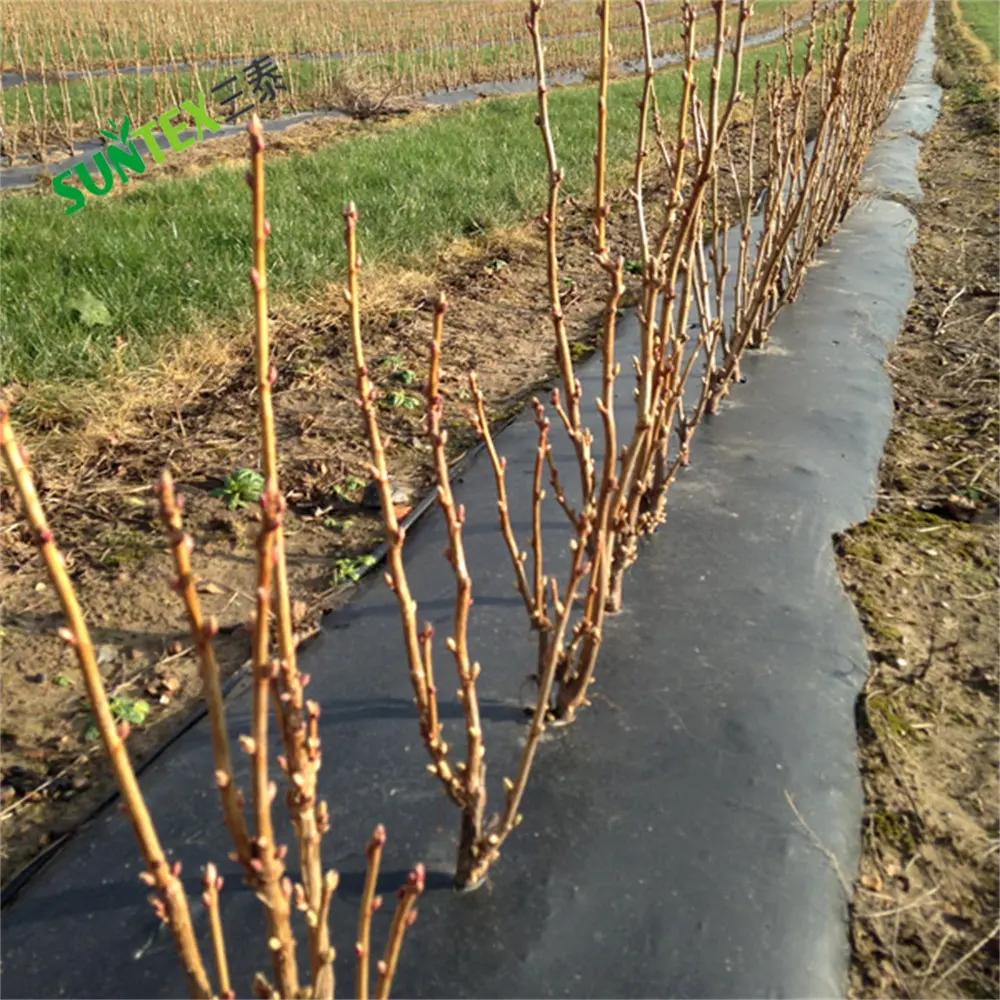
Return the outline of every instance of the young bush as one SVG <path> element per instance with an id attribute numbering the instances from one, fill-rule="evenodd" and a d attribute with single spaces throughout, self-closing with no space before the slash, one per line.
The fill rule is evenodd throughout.
<path id="1" fill-rule="evenodd" d="M 270 956 L 271 980 L 259 973 L 253 984 L 254 996 L 279 998 L 332 998 L 334 994 L 334 953 L 328 933 L 329 906 L 338 883 L 337 872 L 323 869 L 319 844 L 329 825 L 327 806 L 317 795 L 322 750 L 318 732 L 319 704 L 304 697 L 309 678 L 299 672 L 287 580 L 283 526 L 285 503 L 279 487 L 271 389 L 277 373 L 271 368 L 267 312 L 266 241 L 271 229 L 264 216 L 263 138 L 260 122 L 254 117 L 250 131 L 254 258 L 251 276 L 255 294 L 257 383 L 265 486 L 260 498 L 261 526 L 258 534 L 256 608 L 250 623 L 252 634 L 252 731 L 240 738 L 241 749 L 251 757 L 251 818 L 246 819 L 243 794 L 235 785 L 219 673 L 211 642 L 218 626 L 202 614 L 191 564 L 192 540 L 182 529 L 182 498 L 176 495 L 170 474 L 164 471 L 159 487 L 161 515 L 168 532 L 177 575 L 173 585 L 183 601 L 197 655 L 211 733 L 215 780 L 221 800 L 223 818 L 244 878 L 263 905 L 267 930 L 262 949 Z M 71 583 L 37 497 L 24 454 L 15 439 L 6 407 L 0 407 L 0 447 L 68 621 L 59 634 L 76 652 L 97 726 L 147 866 L 140 879 L 153 890 L 150 903 L 172 931 L 191 997 L 232 996 L 218 894 L 224 883 L 213 863 L 205 866 L 203 883 L 217 986 L 213 989 L 195 934 L 177 863 L 168 863 L 127 754 L 128 723 L 116 723 L 99 670 L 90 637 Z M 284 866 L 288 848 L 276 842 L 271 810 L 278 786 L 269 778 L 269 705 L 273 702 L 282 753 L 276 760 L 287 777 L 286 799 L 298 847 L 301 883 L 293 883 Z M 369 997 L 372 917 L 382 901 L 373 895 L 386 831 L 377 826 L 367 849 L 368 867 L 356 941 L 356 997 Z M 406 929 L 417 918 L 413 906 L 424 887 L 424 868 L 417 864 L 401 888 L 383 957 L 379 962 L 375 996 L 388 997 Z M 309 971 L 301 977 L 292 914 L 297 909 L 304 917 Z M 271 624 L 277 626 L 277 651 L 270 650 Z"/>
<path id="2" fill-rule="evenodd" d="M 607 237 L 607 91 L 611 65 L 609 0 L 601 1 L 594 195 L 594 259 L 607 284 L 601 342 L 602 391 L 596 405 L 602 423 L 603 447 L 599 473 L 592 452 L 593 434 L 581 417 L 581 393 L 568 340 L 560 292 L 558 219 L 563 178 L 550 125 L 541 14 L 544 0 L 531 0 L 526 21 L 534 52 L 540 129 L 550 178 L 546 214 L 548 301 L 560 382 L 550 402 L 575 452 L 580 498 L 576 509 L 568 502 L 549 444 L 550 425 L 540 401 L 534 401 L 538 433 L 532 506 L 531 570 L 511 527 L 504 475 L 474 372 L 470 377 L 475 422 L 495 474 L 500 527 L 530 626 L 538 635 L 537 702 L 514 779 L 504 778 L 505 805 L 498 817 L 485 825 L 485 756 L 475 688 L 481 667 L 471 661 L 467 635 L 472 586 L 461 543 L 464 510 L 455 506 L 448 479 L 438 380 L 445 301 L 437 303 L 426 399 L 426 432 L 436 458 L 438 499 L 449 531 L 447 558 L 456 575 L 456 610 L 449 645 L 458 669 L 466 735 L 465 761 L 452 765 L 441 730 L 432 665 L 430 626 L 420 632 L 403 562 L 404 533 L 393 514 L 388 488 L 389 476 L 360 334 L 355 207 L 345 211 L 351 314 L 358 393 L 376 481 L 380 487 L 389 566 L 385 581 L 397 595 L 421 732 L 435 774 L 462 813 L 455 884 L 465 890 L 481 883 L 513 828 L 541 735 L 548 724 L 571 724 L 587 701 L 607 616 L 621 609 L 624 575 L 637 556 L 639 540 L 664 523 L 668 489 L 689 459 L 693 435 L 706 413 L 715 413 L 739 374 L 743 352 L 763 346 L 778 310 L 796 296 L 811 258 L 847 213 L 876 127 L 891 96 L 901 85 L 926 12 L 926 4 L 896 5 L 874 14 L 859 43 L 854 36 L 859 0 L 814 4 L 802 68 L 797 70 L 789 17 L 785 17 L 785 66 L 756 66 L 747 164 L 738 170 L 731 150 L 731 127 L 740 101 L 744 51 L 753 0 L 740 0 L 735 27 L 728 25 L 725 0 L 713 0 L 708 93 L 696 83 L 698 13 L 692 2 L 683 3 L 684 76 L 675 139 L 668 142 L 657 105 L 649 20 L 645 0 L 637 0 L 645 69 L 632 188 L 641 254 L 640 355 L 634 359 L 636 414 L 630 433 L 619 437 L 614 404 L 616 324 L 623 287 L 624 257 L 611 251 Z M 562 586 L 545 576 L 541 526 L 542 480 L 547 470 L 556 500 L 572 527 L 571 564 Z M 645 204 L 645 169 L 651 141 L 659 154 L 668 192 L 659 207 Z M 730 212 L 720 183 L 728 180 L 739 205 L 734 269 L 730 262 Z M 696 369 L 701 383 L 693 406 L 686 397 L 688 382 Z M 733 67 L 728 91 L 720 85 L 727 51 Z M 759 143 L 766 142 L 766 163 L 756 163 Z"/>

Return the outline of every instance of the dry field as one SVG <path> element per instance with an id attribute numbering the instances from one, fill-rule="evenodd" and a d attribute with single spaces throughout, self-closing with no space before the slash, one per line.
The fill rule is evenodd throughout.
<path id="1" fill-rule="evenodd" d="M 109 117 L 118 120 L 124 113 L 137 124 L 204 92 L 212 108 L 230 90 L 211 91 L 256 58 L 271 55 L 279 64 L 285 89 L 258 105 L 263 116 L 310 109 L 368 109 L 385 100 L 489 81 L 526 78 L 532 73 L 532 50 L 524 27 L 524 4 L 517 0 L 474 2 L 307 0 L 301 3 L 174 0 L 160 4 L 119 3 L 112 0 L 14 0 L 3 7 L 0 65 L 8 76 L 0 93 L 3 155 L 40 154 L 94 137 Z M 547 64 L 549 71 L 594 69 L 600 38 L 592 0 L 555 0 L 547 10 Z M 617 0 L 612 9 L 611 38 L 613 56 L 618 64 L 642 58 L 642 40 L 633 0 Z M 654 55 L 678 50 L 681 36 L 680 0 L 660 0 L 648 6 Z M 758 0 L 753 31 L 766 31 L 809 12 L 811 0 Z"/>

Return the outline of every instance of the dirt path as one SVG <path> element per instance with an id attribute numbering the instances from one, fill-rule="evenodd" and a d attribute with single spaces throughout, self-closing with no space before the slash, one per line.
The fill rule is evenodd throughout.
<path id="1" fill-rule="evenodd" d="M 863 856 L 853 922 L 855 953 L 851 997 L 994 997 L 998 994 L 998 881 L 1000 861 L 998 774 L 998 427 L 997 128 L 995 106 L 988 98 L 987 71 L 970 62 L 955 33 L 949 3 L 938 3 L 938 79 L 946 88 L 942 116 L 924 144 L 920 178 L 927 200 L 914 208 L 920 229 L 912 255 L 916 290 L 907 321 L 887 366 L 894 385 L 896 415 L 883 463 L 878 506 L 872 518 L 839 538 L 840 571 L 865 623 L 871 673 L 857 713 L 866 801 Z"/>

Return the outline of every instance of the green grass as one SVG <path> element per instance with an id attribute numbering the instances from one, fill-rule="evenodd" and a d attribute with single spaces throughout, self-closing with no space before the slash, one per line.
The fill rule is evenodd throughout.
<path id="1" fill-rule="evenodd" d="M 126 364 L 141 364 L 154 356 L 163 338 L 187 333 L 201 323 L 217 324 L 251 315 L 249 195 L 240 169 L 218 167 L 195 178 L 129 185 L 120 197 L 89 199 L 85 209 L 67 218 L 63 201 L 46 192 L 0 198 L 0 280 L 0 382 L 89 378 L 100 374 L 114 355 L 117 337 L 127 339 Z M 278 306 L 283 296 L 299 296 L 344 272 L 341 207 L 350 199 L 358 204 L 361 252 L 366 262 L 413 263 L 452 239 L 515 223 L 541 211 L 548 181 L 540 136 L 533 124 L 536 102 L 532 96 L 469 105 L 424 121 L 274 160 L 267 167 L 267 212 L 274 230 L 269 245 L 269 283 Z M 569 193 L 582 194 L 592 182 L 592 158 L 596 131 L 593 87 L 555 89 L 550 97 L 553 130 Z M 609 90 L 609 160 L 623 164 L 633 157 L 640 79 L 614 83 Z M 88 291 L 109 309 L 110 322 L 85 326 L 71 304 Z M 664 108 L 677 105 L 681 76 L 674 71 L 658 77 L 658 94 Z M 755 50 L 754 57 L 773 59 L 781 49 L 777 45 Z M 753 58 L 746 67 L 745 85 L 752 82 Z M 704 84 L 711 67 L 702 63 L 698 71 Z"/>
<path id="2" fill-rule="evenodd" d="M 959 6 L 962 17 L 979 38 L 988 46 L 994 63 L 1000 62 L 1000 0 L 959 0 Z"/>

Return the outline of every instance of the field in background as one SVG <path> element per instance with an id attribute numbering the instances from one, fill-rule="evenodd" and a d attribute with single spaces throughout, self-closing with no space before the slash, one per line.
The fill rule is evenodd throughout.
<path id="1" fill-rule="evenodd" d="M 0 51 L 0 64 L 8 75 L 0 94 L 0 120 L 3 126 L 3 156 L 34 154 L 94 137 L 109 117 L 118 120 L 125 113 L 136 124 L 204 91 L 213 106 L 211 90 L 252 59 L 270 54 L 279 62 L 287 89 L 260 110 L 268 115 L 313 108 L 348 108 L 389 95 L 411 95 L 465 84 L 524 78 L 532 73 L 532 56 L 523 22 L 524 0 L 442 3 L 413 0 L 361 3 L 350 0 L 306 0 L 302 3 L 186 0 L 150 6 L 98 0 L 62 2 L 13 2 L 4 4 Z M 591 69 L 599 51 L 593 0 L 553 0 L 546 6 L 548 70 Z M 612 36 L 615 57 L 622 63 L 641 58 L 641 40 L 633 2 L 615 3 Z M 654 54 L 660 55 L 678 48 L 680 0 L 654 0 L 649 4 Z M 808 13 L 812 0 L 758 0 L 753 24 L 758 33 Z"/>
<path id="2" fill-rule="evenodd" d="M 168 163 L 121 189 L 121 196 L 94 200 L 77 217 L 67 220 L 62 202 L 46 193 L 0 198 L 5 237 L 2 248 L 7 295 L 0 299 L 0 322 L 7 334 L 0 346 L 0 381 L 70 380 L 103 374 L 110 364 L 149 364 L 164 341 L 209 323 L 214 329 L 247 310 L 245 188 L 231 170 L 212 169 L 194 178 L 155 182 Z M 305 155 L 282 158 L 269 167 L 270 210 L 276 233 L 270 281 L 274 294 L 301 299 L 340 274 L 340 257 L 329 236 L 340 226 L 339 209 L 351 197 L 359 203 L 367 260 L 392 259 L 412 265 L 453 239 L 474 236 L 523 221 L 544 202 L 543 153 L 532 125 L 533 96 L 475 103 L 424 120 L 392 126 L 359 125 L 347 142 L 337 142 Z M 593 89 L 572 86 L 552 91 L 554 125 L 568 192 L 581 192 L 590 181 L 594 143 Z M 612 84 L 609 159 L 612 166 L 631 161 L 635 140 L 635 105 L 642 81 L 629 78 Z M 669 122 L 681 82 L 678 70 L 659 74 L 660 105 Z M 99 298 L 108 315 L 105 323 L 86 324 L 73 304 L 87 294 Z M 744 67 L 744 86 L 752 86 L 754 60 L 774 60 L 782 48 L 779 44 L 757 47 Z M 242 169 L 244 148 L 240 140 L 223 140 L 234 144 L 234 165 Z M 861 7 L 858 31 L 867 23 L 867 6 Z M 800 35 L 795 47 L 801 53 L 806 40 Z"/>

